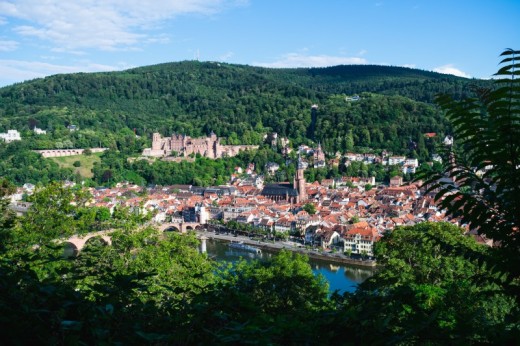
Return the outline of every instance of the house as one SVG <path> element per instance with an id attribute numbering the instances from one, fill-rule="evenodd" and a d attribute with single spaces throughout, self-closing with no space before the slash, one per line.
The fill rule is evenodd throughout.
<path id="1" fill-rule="evenodd" d="M 432 157 L 432 161 L 438 162 L 442 164 L 442 158 L 441 156 L 437 154 L 433 154 Z"/>
<path id="2" fill-rule="evenodd" d="M 276 220 L 274 228 L 276 232 L 289 232 L 287 233 L 293 232 L 296 228 L 296 224 L 295 217 L 291 215 L 287 215 L 282 217 L 281 217 L 277 220 Z"/>
<path id="3" fill-rule="evenodd" d="M 403 164 L 406 160 L 406 157 L 404 156 L 390 156 L 388 159 L 388 164 L 391 165 L 399 165 Z"/>
<path id="4" fill-rule="evenodd" d="M 271 175 L 272 175 L 277 171 L 278 171 L 280 167 L 277 163 L 273 162 L 267 162 L 265 166 L 266 171 Z"/>
<path id="5" fill-rule="evenodd" d="M 39 135 L 43 134 L 46 134 L 46 130 L 38 129 L 40 128 L 35 127 L 33 130 L 35 134 Z"/>
<path id="6" fill-rule="evenodd" d="M 7 144 L 8 143 L 18 140 L 22 140 L 21 139 L 20 133 L 16 130 L 8 130 L 7 133 L 0 133 L 0 138 L 4 140 Z"/>
<path id="7" fill-rule="evenodd" d="M 416 168 L 419 167 L 418 159 L 414 158 L 406 158 L 404 165 L 408 166 L 412 166 Z"/>
<path id="8" fill-rule="evenodd" d="M 407 165 L 405 164 L 402 168 L 403 175 L 404 174 L 408 174 L 406 173 L 412 174 L 416 173 L 416 168 L 418 167 L 411 165 Z"/>
<path id="9" fill-rule="evenodd" d="M 338 244 L 341 241 L 340 234 L 334 230 L 326 229 L 322 230 L 316 235 L 315 240 L 318 241 L 322 248 L 329 248 L 334 245 Z"/>
<path id="10" fill-rule="evenodd" d="M 380 239 L 379 233 L 376 228 L 367 225 L 366 227 L 354 227 L 347 231 L 343 234 L 344 251 L 352 254 L 365 255 L 370 257 L 374 256 L 374 243 Z"/>
<path id="11" fill-rule="evenodd" d="M 390 186 L 401 186 L 403 184 L 403 180 L 401 176 L 395 176 L 390 179 Z"/>

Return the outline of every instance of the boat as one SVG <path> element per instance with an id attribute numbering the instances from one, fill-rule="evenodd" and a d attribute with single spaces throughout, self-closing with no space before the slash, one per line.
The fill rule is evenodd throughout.
<path id="1" fill-rule="evenodd" d="M 258 254 L 262 253 L 260 252 L 262 251 L 258 248 L 250 245 L 245 244 L 241 241 L 239 242 L 233 242 L 229 243 L 229 247 L 233 249 L 241 250 L 251 252 Z"/>

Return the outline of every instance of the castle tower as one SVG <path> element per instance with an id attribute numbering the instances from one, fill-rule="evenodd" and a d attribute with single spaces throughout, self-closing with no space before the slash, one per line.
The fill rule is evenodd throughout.
<path id="1" fill-rule="evenodd" d="M 162 145 L 161 147 L 162 138 L 160 134 L 158 133 L 153 133 L 152 140 L 152 150 L 161 150 Z"/>
<path id="2" fill-rule="evenodd" d="M 293 186 L 298 192 L 298 202 L 302 202 L 306 200 L 307 200 L 306 189 L 305 187 L 306 185 L 304 174 L 305 167 L 300 155 L 299 155 L 298 159 L 297 170 L 296 174 L 294 178 Z"/>

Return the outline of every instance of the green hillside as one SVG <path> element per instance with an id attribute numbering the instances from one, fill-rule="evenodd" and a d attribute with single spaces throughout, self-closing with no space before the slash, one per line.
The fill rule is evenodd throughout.
<path id="1" fill-rule="evenodd" d="M 397 134 L 403 137 L 417 137 L 417 131 L 443 132 L 445 127 L 437 110 L 430 105 L 435 94 L 442 92 L 464 96 L 470 84 L 486 82 L 466 79 L 408 68 L 364 65 L 305 69 L 274 69 L 206 62 L 186 61 L 137 68 L 120 72 L 58 75 L 0 88 L 0 126 L 4 129 L 38 127 L 53 130 L 72 123 L 83 129 L 105 130 L 113 133 L 127 127 L 148 138 L 154 130 L 162 133 L 181 132 L 196 136 L 206 134 L 211 130 L 223 137 L 230 137 L 233 142 L 256 143 L 261 139 L 257 134 L 273 130 L 298 141 L 304 141 L 305 130 L 310 124 L 310 105 L 319 104 L 318 138 L 325 141 L 344 137 L 351 129 L 358 138 L 364 128 L 377 130 L 368 146 L 378 147 L 394 139 L 395 131 L 390 128 L 392 122 L 404 123 L 406 129 Z M 340 96 L 365 93 L 379 94 L 383 97 L 364 94 L 359 104 L 339 103 Z"/>

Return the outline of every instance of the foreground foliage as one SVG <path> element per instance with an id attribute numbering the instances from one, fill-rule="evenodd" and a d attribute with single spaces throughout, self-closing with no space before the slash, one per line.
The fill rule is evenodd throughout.
<path id="1" fill-rule="evenodd" d="M 399 228 L 386 235 L 377 247 L 378 259 L 382 267 L 378 274 L 364 282 L 347 303 L 345 319 L 367 333 L 358 335 L 360 342 L 373 344 L 378 343 L 421 343 L 444 344 L 461 343 L 465 344 L 485 342 L 508 343 L 519 337 L 518 306 L 515 297 L 510 295 L 505 288 L 506 275 L 495 270 L 496 256 L 497 251 L 476 243 L 473 239 L 462 234 L 462 229 L 446 223 L 425 223 L 410 227 Z"/>
<path id="2" fill-rule="evenodd" d="M 520 297 L 519 283 L 520 279 L 520 107 L 519 52 L 509 49 L 500 54 L 505 58 L 501 61 L 503 65 L 497 73 L 493 89 L 477 89 L 478 97 L 456 101 L 448 95 L 439 97 L 440 106 L 447 111 L 448 118 L 454 125 L 454 145 L 445 148 L 445 163 L 442 173 L 430 176 L 428 182 L 431 190 L 438 190 L 436 198 L 450 215 L 457 216 L 479 234 L 493 240 L 501 249 L 500 254 L 503 260 L 503 270 L 511 274 L 512 283 L 510 288 Z"/>
<path id="3" fill-rule="evenodd" d="M 462 234 L 462 230 L 449 224 L 424 224 L 400 228 L 384 236 L 376 249 L 383 268 L 351 294 L 330 294 L 323 278 L 314 276 L 306 258 L 290 252 L 282 252 L 265 262 L 239 262 L 233 265 L 219 265 L 198 252 L 198 242 L 194 235 L 160 234 L 155 229 L 142 226 L 128 215 L 125 222 L 103 217 L 101 221 L 116 227 L 109 245 L 99 237 L 88 241 L 85 248 L 72 258 L 63 256 L 63 245 L 56 242 L 56 237 L 67 237 L 99 226 L 100 220 L 83 211 L 81 194 L 52 184 L 33 197 L 35 209 L 19 219 L 7 211 L 7 204 L 2 202 L 2 247 L 0 254 L 0 339 L 13 344 L 88 344 L 111 343 L 136 344 L 272 344 L 276 345 L 327 344 L 403 344 L 426 342 L 431 344 L 496 342 L 509 343 L 519 339 L 519 312 L 517 300 L 507 289 L 505 276 L 495 269 L 497 250 L 480 245 Z M 43 216 L 43 210 L 54 217 L 52 223 Z"/>

